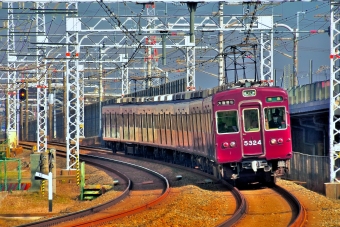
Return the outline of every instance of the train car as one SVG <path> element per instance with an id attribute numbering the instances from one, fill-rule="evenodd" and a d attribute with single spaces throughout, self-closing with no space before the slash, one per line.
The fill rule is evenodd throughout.
<path id="1" fill-rule="evenodd" d="M 127 102 L 104 106 L 102 112 L 103 116 L 103 139 L 108 147 L 115 152 L 119 149 L 124 150 L 124 153 L 159 159 L 197 168 L 221 178 L 243 182 L 259 182 L 270 184 L 275 183 L 276 177 L 284 174 L 288 168 L 288 162 L 292 156 L 292 144 L 287 92 L 279 87 L 262 86 L 261 84 L 239 83 L 238 86 L 230 87 L 217 93 L 205 92 L 188 92 L 164 96 L 154 97 L 137 102 L 131 99 Z"/>

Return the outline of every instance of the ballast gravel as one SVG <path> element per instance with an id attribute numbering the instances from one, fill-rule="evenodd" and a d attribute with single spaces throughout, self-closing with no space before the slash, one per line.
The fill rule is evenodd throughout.
<path id="1" fill-rule="evenodd" d="M 171 190 L 169 196 L 162 203 L 152 207 L 144 212 L 113 221 L 101 226 L 132 226 L 136 227 L 149 226 L 215 226 L 231 216 L 235 210 L 235 203 L 231 202 L 233 198 L 231 194 L 219 184 L 202 184 L 202 179 L 198 179 L 178 169 L 175 169 L 162 165 L 158 167 L 154 164 L 145 164 L 145 167 L 153 169 L 160 172 L 171 180 Z M 53 202 L 53 213 L 48 213 L 48 198 L 46 192 L 43 197 L 39 192 L 2 192 L 0 195 L 0 226 L 6 227 L 21 225 L 35 220 L 13 218 L 13 216 L 28 214 L 34 214 L 36 218 L 46 218 L 54 216 L 58 216 L 77 211 L 90 207 L 95 206 L 116 197 L 121 193 L 112 189 L 100 197 L 92 201 L 79 201 L 79 187 L 73 183 L 64 183 L 57 185 L 57 193 L 54 197 Z M 319 227 L 340 226 L 340 200 L 334 200 L 309 190 L 292 182 L 284 180 L 278 180 L 277 184 L 287 189 L 294 194 L 307 210 L 307 221 L 304 226 L 310 227 L 312 226 Z M 87 182 L 90 184 L 112 185 L 113 180 L 106 173 L 86 164 L 86 171 L 89 177 Z M 65 160 L 61 160 L 57 159 L 57 167 L 62 169 L 65 165 Z M 24 154 L 25 152 L 18 157 L 24 161 L 28 161 L 29 154 Z M 175 176 L 183 174 L 183 179 L 179 181 L 174 180 Z M 24 168 L 24 172 L 30 170 Z"/>

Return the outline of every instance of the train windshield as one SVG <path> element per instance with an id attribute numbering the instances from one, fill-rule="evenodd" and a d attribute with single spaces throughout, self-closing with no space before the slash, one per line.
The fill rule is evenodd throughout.
<path id="1" fill-rule="evenodd" d="M 265 126 L 266 130 L 273 130 L 282 129 L 286 129 L 286 120 L 285 107 L 273 107 L 271 108 L 266 108 L 264 109 L 265 117 Z"/>
<path id="2" fill-rule="evenodd" d="M 259 111 L 256 107 L 256 109 L 245 109 L 243 110 L 244 122 L 244 131 L 247 132 L 257 132 L 260 130 L 259 123 Z"/>
<path id="3" fill-rule="evenodd" d="M 238 120 L 237 112 L 236 110 L 232 110 L 230 111 L 220 111 L 216 113 L 217 115 L 217 132 L 220 133 L 234 133 L 239 131 L 238 123 L 237 118 Z"/>

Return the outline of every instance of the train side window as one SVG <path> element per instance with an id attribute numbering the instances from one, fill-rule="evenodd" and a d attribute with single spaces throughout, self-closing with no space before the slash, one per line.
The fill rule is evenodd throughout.
<path id="1" fill-rule="evenodd" d="M 165 122 L 163 121 L 165 121 L 164 117 L 165 113 L 164 114 L 160 114 L 159 119 L 160 127 L 158 128 L 162 129 L 165 129 Z"/>
<path id="2" fill-rule="evenodd" d="M 154 125 L 154 129 L 158 129 L 159 126 L 157 125 L 159 124 L 158 121 L 158 114 L 153 114 Z"/>
<path id="3" fill-rule="evenodd" d="M 128 139 L 129 133 L 129 114 L 127 113 L 125 113 L 123 117 L 123 139 L 128 140 L 129 138 Z"/>
<path id="4" fill-rule="evenodd" d="M 134 133 L 135 118 L 135 113 L 133 113 L 128 116 L 130 116 L 129 123 L 129 130 L 130 136 L 129 134 L 130 140 L 135 140 L 134 136 L 135 132 Z"/>
<path id="5" fill-rule="evenodd" d="M 183 115 L 183 124 L 184 122 L 183 126 L 184 125 L 183 129 L 186 137 L 184 138 L 186 138 L 185 142 L 185 146 L 189 147 L 189 130 L 188 117 L 188 113 L 185 113 L 184 117 Z"/>
<path id="6" fill-rule="evenodd" d="M 135 142 L 136 140 L 136 127 L 135 129 L 136 121 L 136 115 L 137 114 L 133 113 L 132 118 L 131 124 L 132 122 L 131 126 L 132 134 L 132 138 Z"/>
<path id="7" fill-rule="evenodd" d="M 141 120 L 140 119 L 140 115 L 139 114 L 135 114 L 135 122 L 136 128 L 140 128 Z"/>
<path id="8" fill-rule="evenodd" d="M 117 138 L 117 115 L 115 112 L 112 116 L 111 114 L 111 120 L 112 132 L 111 137 L 116 138 Z"/>
<path id="9" fill-rule="evenodd" d="M 259 113 L 258 109 L 244 109 L 243 112 L 244 130 L 244 131 L 249 132 L 256 132 L 260 130 L 259 123 Z"/>
<path id="10" fill-rule="evenodd" d="M 211 127 L 212 129 L 211 125 L 211 121 L 210 114 L 211 116 L 211 111 L 209 108 L 208 113 L 208 117 L 207 115 L 208 121 L 207 120 L 208 124 L 208 132 L 211 133 L 212 133 L 212 131 Z"/>
<path id="11" fill-rule="evenodd" d="M 237 119 L 238 119 L 236 110 L 231 110 L 233 111 L 222 111 L 216 112 L 217 131 L 219 133 L 234 133 L 239 131 L 238 123 Z"/>
<path id="12" fill-rule="evenodd" d="M 192 128 L 193 142 L 193 146 L 195 150 L 197 146 L 196 147 L 197 135 L 197 113 L 195 112 L 193 113 L 192 114 Z"/>
<path id="13" fill-rule="evenodd" d="M 186 113 L 181 115 L 183 126 L 183 131 L 186 131 L 184 132 L 188 131 L 187 127 L 188 129 L 187 122 L 187 113 Z"/>
<path id="14" fill-rule="evenodd" d="M 110 132 L 110 127 L 111 121 L 110 123 L 111 113 L 107 113 L 109 114 L 106 114 L 105 119 L 105 124 L 106 126 L 104 130 L 105 130 L 104 133 L 105 136 L 109 137 L 111 133 Z"/>
<path id="15" fill-rule="evenodd" d="M 146 128 L 146 114 L 142 114 L 142 128 Z"/>
<path id="16" fill-rule="evenodd" d="M 181 115 L 181 113 L 176 113 L 176 116 L 177 120 L 176 118 L 177 126 L 178 131 L 182 131 Z"/>
<path id="17" fill-rule="evenodd" d="M 106 118 L 107 114 L 102 114 L 102 120 L 103 118 L 102 123 L 102 127 L 103 131 L 102 129 L 102 135 L 105 136 L 106 136 L 106 130 L 107 132 L 106 127 L 107 126 L 106 123 L 107 123 Z"/>
<path id="18" fill-rule="evenodd" d="M 120 132 L 123 132 L 123 114 L 119 114 L 119 120 L 118 124 L 119 126 L 118 127 L 117 138 L 121 138 Z"/>
<path id="19" fill-rule="evenodd" d="M 286 129 L 286 116 L 285 107 L 269 107 L 271 108 L 266 108 L 264 109 L 265 115 L 265 127 L 268 131 L 269 130 Z"/>
<path id="20" fill-rule="evenodd" d="M 202 133 L 206 133 L 207 128 L 206 125 L 206 111 L 204 108 L 202 112 L 201 115 L 202 113 L 201 118 L 202 128 L 201 129 Z"/>
<path id="21" fill-rule="evenodd" d="M 191 117 L 192 119 L 192 113 L 188 113 L 190 114 L 187 114 L 187 118 L 188 132 L 192 132 L 192 122 Z"/>
<path id="22" fill-rule="evenodd" d="M 153 125 L 152 114 L 148 114 L 148 127 L 149 129 L 153 128 Z"/>
<path id="23" fill-rule="evenodd" d="M 201 126 L 199 127 L 200 129 L 199 131 L 201 140 L 200 141 L 203 147 L 204 143 L 204 141 L 203 137 L 204 139 L 203 135 L 205 126 L 205 114 L 203 112 L 199 111 L 199 113 L 200 117 L 199 115 L 200 120 L 198 124 Z"/>
<path id="24" fill-rule="evenodd" d="M 171 114 L 166 114 L 165 117 L 166 121 L 165 119 L 166 123 L 166 129 L 169 130 L 171 129 L 170 120 L 171 120 L 170 115 Z"/>

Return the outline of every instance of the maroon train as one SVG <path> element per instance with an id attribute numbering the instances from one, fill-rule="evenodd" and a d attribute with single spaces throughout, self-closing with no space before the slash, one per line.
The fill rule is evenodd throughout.
<path id="1" fill-rule="evenodd" d="M 113 105 L 104 106 L 102 110 L 103 128 L 103 139 L 108 147 L 114 150 L 121 149 L 126 153 L 159 159 L 197 168 L 222 178 L 248 182 L 258 181 L 264 183 L 273 184 L 277 176 L 283 175 L 288 168 L 288 162 L 292 155 L 292 146 L 288 99 L 286 91 L 278 87 L 260 86 L 262 85 L 248 86 L 243 85 L 239 87 L 234 87 L 209 95 L 209 91 L 200 91 L 153 97 L 147 101 L 141 97 L 139 102 L 118 103 Z"/>

